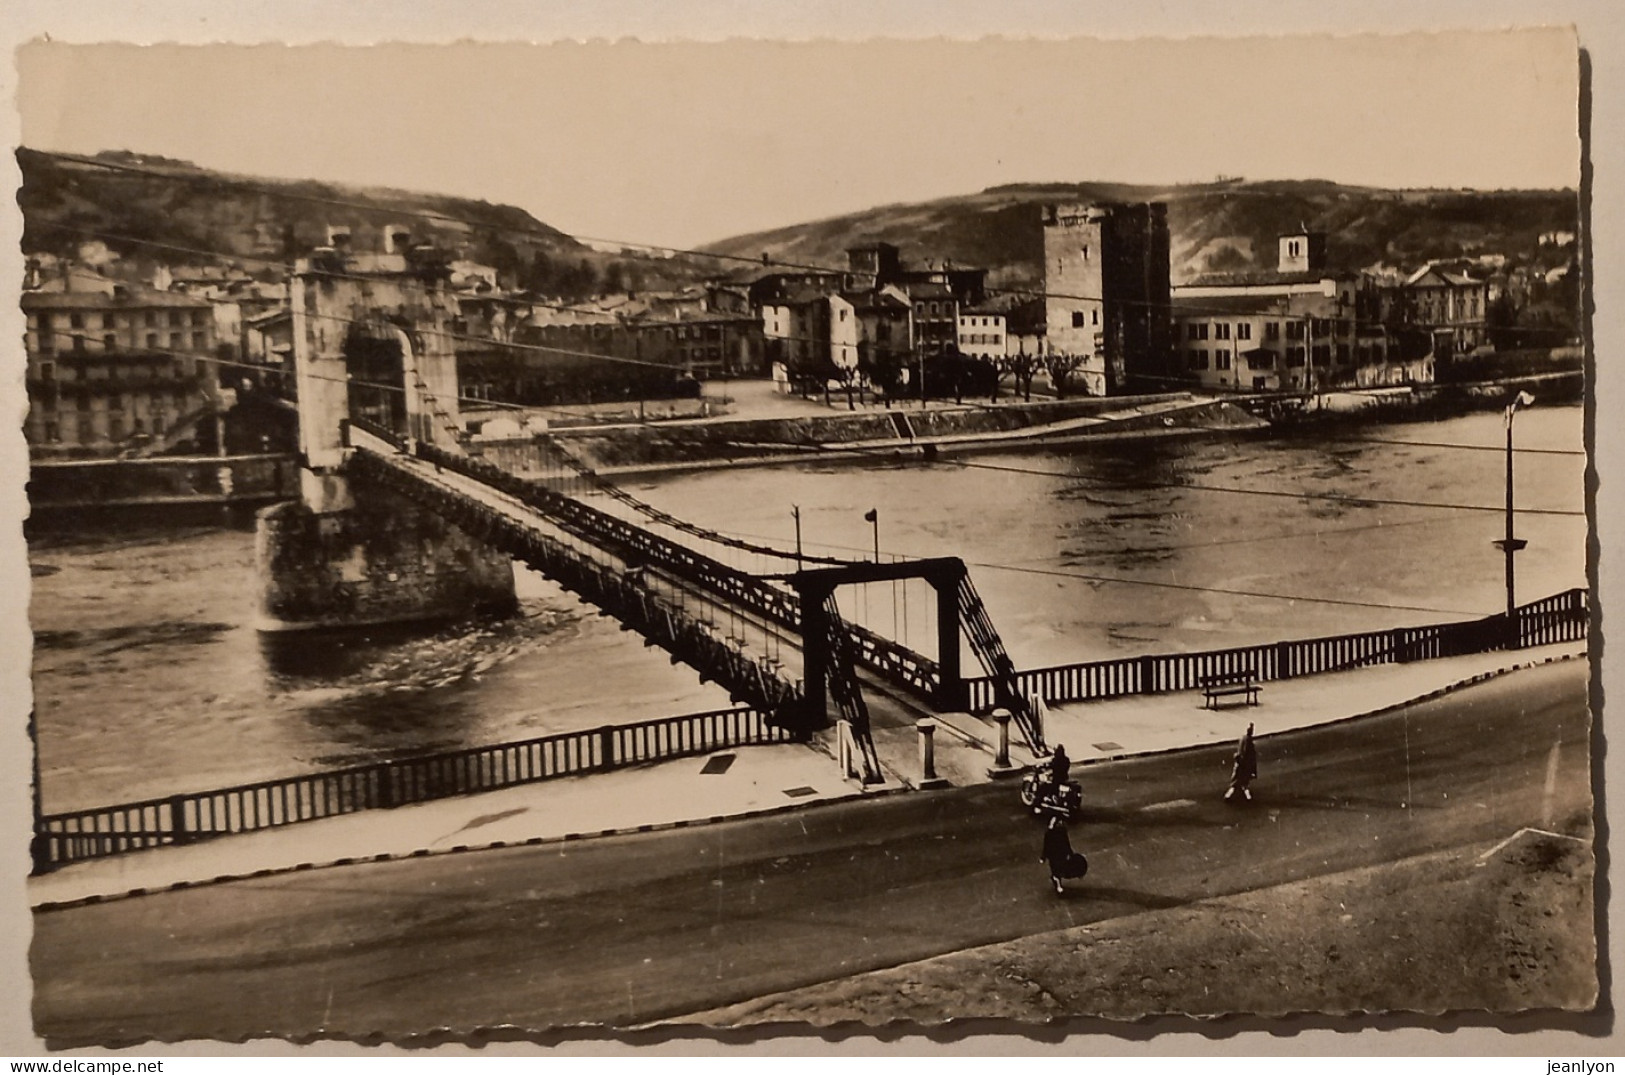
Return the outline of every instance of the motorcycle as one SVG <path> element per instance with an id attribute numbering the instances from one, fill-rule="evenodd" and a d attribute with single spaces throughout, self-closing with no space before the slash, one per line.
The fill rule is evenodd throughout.
<path id="1" fill-rule="evenodd" d="M 1036 816 L 1053 815 L 1069 821 L 1082 809 L 1082 788 L 1078 783 L 1070 781 L 1060 784 L 1051 781 L 1046 770 L 1034 769 L 1028 771 L 1023 778 L 1020 790 L 1020 801 Z"/>

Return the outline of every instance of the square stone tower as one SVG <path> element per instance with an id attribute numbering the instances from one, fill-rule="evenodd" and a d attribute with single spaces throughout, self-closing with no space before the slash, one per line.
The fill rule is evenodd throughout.
<path id="1" fill-rule="evenodd" d="M 1077 376 L 1091 396 L 1166 390 L 1175 371 L 1171 369 L 1169 252 L 1170 244 L 1165 204 L 1159 203 L 1046 206 L 1043 211 L 1046 351 L 1081 358 Z"/>

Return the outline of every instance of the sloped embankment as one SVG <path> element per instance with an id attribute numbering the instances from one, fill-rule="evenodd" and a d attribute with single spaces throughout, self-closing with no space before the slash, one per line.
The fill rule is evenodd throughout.
<path id="1" fill-rule="evenodd" d="M 1148 397 L 1089 398 L 1020 405 L 864 412 L 808 417 L 693 422 L 562 431 L 556 435 L 599 469 L 608 472 L 767 461 L 810 454 L 934 443 L 953 448 L 1021 442 L 1055 436 L 1143 435 L 1220 428 L 1251 428 L 1261 423 L 1233 404 L 1183 394 Z"/>

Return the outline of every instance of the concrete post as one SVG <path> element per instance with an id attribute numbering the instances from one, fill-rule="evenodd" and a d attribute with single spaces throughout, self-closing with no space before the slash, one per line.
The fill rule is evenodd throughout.
<path id="1" fill-rule="evenodd" d="M 836 722 L 837 760 L 843 778 L 852 778 L 862 775 L 858 772 L 853 748 L 854 739 L 849 720 L 841 719 Z"/>
<path id="2" fill-rule="evenodd" d="M 916 728 L 920 737 L 920 751 L 922 778 L 917 786 L 922 789 L 938 788 L 947 786 L 947 781 L 936 774 L 934 763 L 934 735 L 937 721 L 927 718 L 916 721 Z"/>
<path id="3" fill-rule="evenodd" d="M 1047 717 L 1048 711 L 1046 702 L 1042 695 L 1037 692 L 1030 692 L 1027 699 L 1033 727 L 1039 745 L 1043 745 L 1047 741 L 1046 732 Z"/>
<path id="4" fill-rule="evenodd" d="M 991 716 L 998 726 L 998 738 L 997 751 L 994 763 L 987 771 L 990 777 L 996 779 L 1013 775 L 1019 771 L 1010 762 L 1009 749 L 1010 735 L 1009 730 L 1012 714 L 1008 709 L 1000 707 L 993 710 Z"/>

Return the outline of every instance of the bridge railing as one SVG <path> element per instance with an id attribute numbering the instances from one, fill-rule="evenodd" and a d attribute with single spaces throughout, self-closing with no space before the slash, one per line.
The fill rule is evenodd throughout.
<path id="1" fill-rule="evenodd" d="M 423 460 L 481 482 L 520 500 L 572 534 L 638 563 L 647 563 L 685 579 L 789 629 L 800 630 L 800 602 L 794 594 L 625 520 L 597 509 L 547 487 L 545 483 L 509 472 L 484 460 L 462 456 L 420 443 L 417 452 Z M 941 679 L 937 662 L 857 625 L 850 625 L 859 662 L 894 683 L 927 694 L 933 693 Z"/>
<path id="2" fill-rule="evenodd" d="M 719 749 L 788 742 L 791 734 L 768 723 L 760 709 L 743 707 L 556 734 L 532 739 L 45 816 L 38 823 L 34 844 L 34 867 L 36 874 L 74 862 L 160 846 L 180 845 L 226 835 L 253 832 L 374 809 L 389 808 L 516 786 L 560 777 L 713 752 Z"/>
<path id="3" fill-rule="evenodd" d="M 1023 694 L 1036 693 L 1049 702 L 1088 701 L 1133 695 L 1198 689 L 1203 676 L 1250 670 L 1261 681 L 1284 679 L 1387 663 L 1399 663 L 1506 649 L 1509 635 L 1504 614 L 1472 620 L 1305 639 L 1201 652 L 1138 656 L 1049 667 L 1017 672 L 1017 684 Z M 1585 590 L 1574 589 L 1519 607 L 1517 619 L 1520 648 L 1582 640 L 1587 636 L 1589 617 Z M 994 681 L 989 676 L 967 680 L 970 709 L 980 712 L 996 705 Z"/>
<path id="4" fill-rule="evenodd" d="M 789 683 L 764 663 L 718 637 L 714 630 L 675 605 L 660 598 L 624 572 L 596 562 L 578 550 L 480 502 L 450 490 L 380 456 L 358 455 L 359 467 L 375 481 L 425 505 L 481 541 L 533 567 L 643 635 L 647 639 L 727 688 L 734 699 L 775 714 L 803 697 L 799 685 Z"/>

